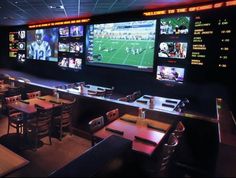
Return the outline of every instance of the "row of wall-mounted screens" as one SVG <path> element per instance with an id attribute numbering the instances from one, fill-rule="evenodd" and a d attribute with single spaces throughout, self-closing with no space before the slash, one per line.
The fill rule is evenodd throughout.
<path id="1" fill-rule="evenodd" d="M 58 65 L 64 69 L 69 69 L 80 70 L 82 67 L 82 59 L 85 58 L 85 64 L 90 65 L 101 66 L 153 72 L 155 54 L 156 52 L 159 59 L 163 60 L 167 59 L 180 60 L 184 60 L 187 56 L 188 42 L 182 40 L 188 38 L 190 23 L 190 17 L 184 16 L 174 17 L 160 19 L 158 30 L 156 30 L 157 24 L 157 20 L 149 20 L 122 22 L 113 23 L 95 24 L 84 26 L 80 25 L 64 26 L 56 28 L 26 30 L 21 30 L 17 32 L 10 32 L 9 36 L 10 46 L 9 57 L 15 57 L 20 62 L 30 59 L 58 62 Z M 156 79 L 181 83 L 184 81 L 184 73 L 187 62 L 182 62 L 182 65 L 177 66 L 171 65 L 164 65 L 160 63 L 157 67 Z M 161 41 L 156 45 L 156 34 L 162 36 Z"/>

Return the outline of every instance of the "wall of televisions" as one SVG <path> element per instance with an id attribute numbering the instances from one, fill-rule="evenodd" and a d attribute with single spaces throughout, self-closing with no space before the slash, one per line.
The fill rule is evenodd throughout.
<path id="1" fill-rule="evenodd" d="M 182 84 L 193 76 L 202 76 L 202 78 L 210 71 L 224 73 L 231 67 L 234 54 L 233 50 L 235 45 L 235 31 L 233 15 L 236 5 L 236 1 L 223 1 L 218 3 L 205 4 L 201 6 L 196 6 L 143 12 L 139 12 L 139 18 L 127 20 L 121 20 L 112 22 L 108 21 L 94 21 L 93 17 L 89 18 L 31 25 L 26 28 L 19 27 L 19 30 L 9 32 L 9 59 L 13 59 L 22 64 L 29 60 L 38 60 L 53 63 L 63 70 L 81 71 L 88 66 L 92 66 L 130 70 L 153 73 L 156 80 L 161 81 Z"/>

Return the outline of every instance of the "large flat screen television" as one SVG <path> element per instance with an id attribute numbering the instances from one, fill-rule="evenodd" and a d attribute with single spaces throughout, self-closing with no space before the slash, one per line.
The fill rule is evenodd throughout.
<path id="1" fill-rule="evenodd" d="M 162 81 L 166 81 L 179 83 L 183 83 L 184 79 L 184 73 L 185 69 L 183 68 L 176 67 L 162 66 L 157 66 L 157 72 L 156 79 Z"/>
<path id="2" fill-rule="evenodd" d="M 156 26 L 156 20 L 145 20 L 141 21 L 135 21 L 112 23 L 88 25 L 86 39 L 87 52 L 86 59 L 86 64 L 91 65 L 110 67 L 117 68 L 136 70 L 151 72 L 153 71 L 154 49 L 155 44 Z"/>
<path id="3" fill-rule="evenodd" d="M 41 60 L 58 62 L 58 28 L 49 28 L 47 29 L 40 29 L 28 30 L 27 33 L 27 58 L 30 59 Z"/>

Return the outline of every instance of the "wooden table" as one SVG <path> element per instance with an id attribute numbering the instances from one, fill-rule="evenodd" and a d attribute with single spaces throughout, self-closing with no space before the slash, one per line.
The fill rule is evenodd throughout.
<path id="1" fill-rule="evenodd" d="M 50 102 L 45 99 L 46 100 L 44 100 L 37 98 L 33 98 L 31 99 L 26 100 L 24 101 L 29 102 L 29 105 L 35 105 L 36 104 L 44 108 L 44 109 L 48 109 L 59 106 L 60 105 L 62 104 L 52 103 Z"/>
<path id="2" fill-rule="evenodd" d="M 37 111 L 34 105 L 28 104 L 18 101 L 16 101 L 16 102 L 8 104 L 8 107 L 10 107 L 22 112 L 26 114 L 32 114 L 37 112 Z"/>
<path id="3" fill-rule="evenodd" d="M 158 146 L 163 139 L 167 134 L 172 125 L 165 123 L 157 121 L 154 121 L 150 119 L 143 119 L 139 118 L 136 116 L 126 114 L 109 124 L 100 130 L 94 133 L 93 136 L 96 138 L 103 139 L 108 137 L 113 134 L 119 135 L 123 137 L 132 141 L 133 141 L 132 149 L 135 151 L 151 156 L 154 151 Z M 148 127 L 149 124 L 154 124 L 157 129 Z M 115 131 L 122 132 L 124 134 L 116 133 L 117 132 Z M 106 129 L 110 129 L 114 130 L 115 132 L 108 130 Z M 135 121 L 136 118 L 136 123 Z"/>
<path id="4" fill-rule="evenodd" d="M 21 168 L 29 163 L 29 161 L 18 155 L 10 150 L 4 146 L 0 144 L 0 177 L 4 176 L 20 168 Z"/>

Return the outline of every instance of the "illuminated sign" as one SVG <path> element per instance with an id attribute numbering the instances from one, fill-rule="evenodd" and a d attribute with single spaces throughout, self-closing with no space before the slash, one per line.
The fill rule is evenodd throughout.
<path id="1" fill-rule="evenodd" d="M 56 26 L 63 25 L 67 24 L 66 25 L 70 24 L 81 23 L 86 23 L 90 21 L 89 17 L 88 19 L 84 19 L 70 20 L 55 22 L 47 23 L 32 25 L 27 26 L 30 28 L 36 28 L 45 27 Z"/>
<path id="2" fill-rule="evenodd" d="M 182 8 L 172 9 L 164 10 L 152 11 L 144 12 L 143 15 L 146 16 L 155 16 L 168 14 L 179 13 L 193 12 L 214 9 L 225 7 L 232 6 L 236 6 L 236 0 L 232 1 L 230 1 L 214 3 L 204 5 L 188 7 L 189 8 Z"/>

